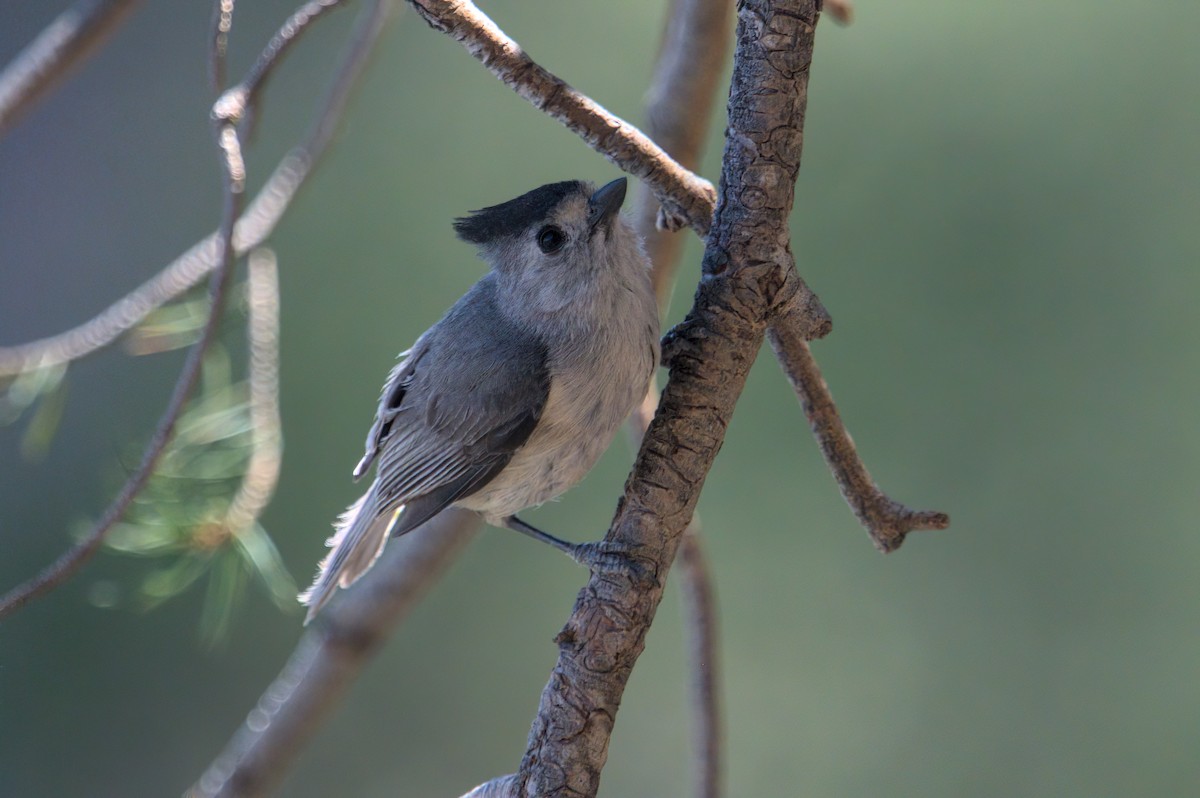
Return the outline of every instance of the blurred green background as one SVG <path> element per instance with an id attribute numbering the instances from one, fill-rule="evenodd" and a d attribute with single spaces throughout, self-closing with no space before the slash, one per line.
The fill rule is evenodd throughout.
<path id="1" fill-rule="evenodd" d="M 895 556 L 878 556 L 837 493 L 791 392 L 769 355 L 756 366 L 700 504 L 719 593 L 730 796 L 1108 796 L 1192 794 L 1200 780 L 1200 540 L 1197 535 L 1200 243 L 1199 4 L 1183 2 L 860 2 L 854 26 L 820 25 L 792 235 L 802 272 L 835 316 L 834 334 L 814 347 L 872 475 L 899 500 L 951 512 L 952 530 L 916 536 Z M 405 13 L 385 40 L 334 149 L 274 236 L 283 284 L 282 388 L 286 455 L 279 493 L 264 518 L 297 582 L 308 580 L 333 517 L 358 494 L 349 478 L 388 366 L 482 271 L 468 247 L 452 239 L 450 218 L 555 179 L 611 180 L 616 170 L 491 77 L 457 45 Z M 210 136 L 204 50 L 209 4 L 147 3 L 93 61 L 0 143 L 0 344 L 46 335 L 93 315 L 217 225 L 219 176 Z M 222 645 L 208 650 L 196 634 L 203 591 L 195 590 L 147 615 L 127 608 L 148 563 L 103 553 L 68 585 L 4 623 L 0 638 L 0 796 L 161 796 L 182 792 L 224 744 L 300 636 L 300 622 L 251 589 Z M 454 796 L 517 765 L 560 628 L 586 575 L 550 549 L 492 529 L 472 547 L 370 667 L 284 786 L 286 796 Z M 0 587 L 8 589 L 65 549 L 72 526 L 99 513 L 164 404 L 182 355 L 132 359 L 116 348 L 73 366 L 63 424 L 45 459 L 28 462 L 18 450 L 23 424 L 0 429 Z M 537 59 L 620 115 L 636 121 L 657 46 L 663 3 L 506 2 L 484 8 Z M 601 786 L 604 796 L 689 796 L 686 665 L 676 591 L 671 587 L 626 694 Z M 344 10 L 321 22 L 272 80 L 248 160 L 252 189 L 303 130 L 354 17 Z M 582 486 L 529 518 L 575 539 L 597 538 L 610 517 L 632 454 L 619 442 Z M 293 3 L 238 4 L 230 71 L 239 75 Z M 6 61 L 65 4 L 6 4 L 0 14 L 0 60 Z M 673 313 L 684 312 L 697 274 L 700 244 L 690 240 Z M 702 172 L 717 177 L 723 98 Z M 117 589 L 117 609 L 94 607 L 97 584 Z"/>

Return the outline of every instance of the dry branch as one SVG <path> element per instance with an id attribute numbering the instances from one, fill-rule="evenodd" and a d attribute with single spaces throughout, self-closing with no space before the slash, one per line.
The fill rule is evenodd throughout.
<path id="1" fill-rule="evenodd" d="M 49 337 L 7 347 L 0 347 L 0 380 L 34 369 L 66 364 L 108 346 L 158 308 L 182 295 L 212 273 L 219 259 L 219 236 L 215 233 L 200 241 L 150 279 L 91 319 L 71 329 Z M 285 155 L 235 225 L 234 244 L 239 257 L 267 240 L 329 145 L 350 96 L 391 13 L 394 0 L 378 0 L 369 7 L 353 36 L 331 87 L 305 140 Z"/>
<path id="2" fill-rule="evenodd" d="M 620 168 L 641 179 L 662 202 L 693 225 L 708 225 L 715 196 L 711 184 L 679 165 L 648 137 L 635 127 L 611 114 L 590 98 L 577 91 L 539 65 L 472 3 L 464 0 L 409 0 L 417 12 L 433 27 L 459 42 L 494 74 L 537 108 L 565 125 Z"/>
<path id="3" fill-rule="evenodd" d="M 800 289 L 788 256 L 786 226 L 799 159 L 813 31 L 817 14 L 814 2 L 768 2 L 739 4 L 737 44 L 720 196 L 734 200 L 719 203 L 704 257 L 705 275 L 687 320 L 674 331 L 670 377 L 658 411 L 647 432 L 607 539 L 613 549 L 627 552 L 632 566 L 625 578 L 593 573 L 559 637 L 560 656 L 545 690 L 515 785 L 517 796 L 595 796 L 620 698 L 662 596 L 664 581 L 724 433 L 781 291 Z"/>
<path id="4" fill-rule="evenodd" d="M 101 517 L 84 538 L 39 574 L 0 597 L 0 620 L 32 599 L 54 588 L 69 578 L 93 556 L 109 531 L 120 519 L 147 482 L 173 434 L 175 425 L 195 386 L 201 369 L 204 354 L 213 340 L 220 321 L 238 251 L 234 241 L 235 229 L 242 207 L 246 175 L 237 126 L 259 86 L 267 77 L 287 45 L 304 26 L 303 20 L 298 27 L 294 16 L 276 36 L 241 86 L 241 103 L 233 101 L 229 92 L 216 100 L 212 112 L 216 141 L 222 155 L 224 198 L 221 222 L 212 244 L 214 250 L 209 314 L 198 340 L 189 353 L 172 394 L 138 466 Z M 328 127 L 319 123 L 315 137 L 327 135 Z M 333 97 L 330 104 L 341 110 L 344 99 Z M 46 358 L 40 357 L 32 362 L 35 367 L 46 365 Z M 354 55 L 348 61 L 355 63 Z"/>
<path id="5" fill-rule="evenodd" d="M 387 547 L 379 563 L 355 586 L 327 609 L 306 632 L 287 663 L 223 751 L 187 793 L 190 798 L 245 798 L 266 794 L 282 780 L 295 759 L 378 648 L 479 531 L 479 519 L 474 513 L 450 509 Z"/>
<path id="6" fill-rule="evenodd" d="M 858 455 L 807 342 L 788 323 L 775 323 L 768 334 L 775 353 L 799 398 L 813 433 L 845 499 L 868 532 L 877 549 L 886 553 L 897 549 L 910 531 L 944 529 L 949 526 L 949 517 L 943 512 L 913 510 L 887 496 L 874 483 Z"/>
<path id="7" fill-rule="evenodd" d="M 26 112 L 99 47 L 141 0 L 82 0 L 63 12 L 11 61 L 0 75 L 0 137 L 6 134 Z"/>
<path id="8" fill-rule="evenodd" d="M 91 559 L 109 531 L 122 517 L 134 499 L 146 484 L 173 435 L 175 426 L 198 380 L 205 354 L 215 337 L 232 277 L 235 252 L 232 239 L 234 226 L 240 212 L 245 180 L 245 169 L 236 128 L 227 121 L 218 118 L 214 120 L 217 145 L 221 152 L 224 194 L 221 222 L 218 230 L 219 252 L 216 268 L 212 278 L 209 314 L 198 339 L 189 352 L 170 398 L 138 466 L 99 520 L 83 539 L 36 576 L 0 597 L 0 621 L 29 601 L 60 585 Z"/>
<path id="9" fill-rule="evenodd" d="M 658 58 L 645 102 L 646 134 L 684 167 L 697 169 L 716 96 L 716 89 L 728 51 L 734 6 L 730 0 L 673 0 L 669 7 Z M 685 530 L 677 560 L 682 598 L 692 716 L 693 777 L 697 798 L 718 798 L 721 781 L 721 722 L 715 597 L 711 574 L 704 554 L 698 517 L 694 517 Z M 668 310 L 683 243 L 680 231 L 663 229 L 659 222 L 662 207 L 639 182 L 633 219 L 653 265 L 652 282 L 662 315 Z M 645 400 L 630 420 L 634 438 L 639 444 L 658 404 L 658 386 L 652 383 Z"/>

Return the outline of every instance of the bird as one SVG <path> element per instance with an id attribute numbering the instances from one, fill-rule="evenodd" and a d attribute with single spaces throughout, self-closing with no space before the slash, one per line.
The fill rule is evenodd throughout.
<path id="1" fill-rule="evenodd" d="M 546 184 L 505 202 L 473 211 L 452 223 L 458 238 L 475 246 L 490 270 L 401 356 L 385 382 L 362 458 L 352 473 L 357 481 L 374 465 L 376 474 L 367 491 L 338 518 L 312 586 L 300 595 L 309 623 L 340 588 L 348 588 L 372 567 L 390 538 L 412 531 L 450 506 L 474 511 L 493 526 L 510 528 L 551 545 L 589 567 L 597 561 L 598 544 L 571 544 L 518 519 L 516 513 L 555 498 L 582 480 L 609 445 L 624 420 L 646 394 L 660 359 L 659 316 L 643 242 L 620 212 L 628 182 L 621 177 L 598 189 L 590 182 L 574 180 Z"/>

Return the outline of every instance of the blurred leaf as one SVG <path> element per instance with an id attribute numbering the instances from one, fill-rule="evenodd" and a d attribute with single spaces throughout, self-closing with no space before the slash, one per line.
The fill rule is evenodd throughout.
<path id="1" fill-rule="evenodd" d="M 241 559 L 230 552 L 218 557 L 209 582 L 200 618 L 200 636 L 208 645 L 213 646 L 222 641 L 227 634 L 234 603 L 245 581 L 245 575 Z"/>
<path id="2" fill-rule="evenodd" d="M 197 340 L 207 318 L 210 301 L 206 298 L 169 304 L 152 312 L 126 337 L 126 348 L 129 353 L 138 356 L 150 355 L 190 346 Z"/>
<path id="3" fill-rule="evenodd" d="M 60 423 L 66 402 L 67 384 L 65 377 L 66 371 L 64 367 L 55 379 L 45 384 L 41 401 L 37 403 L 36 408 L 21 442 L 21 451 L 24 458 L 30 461 L 39 461 L 45 458 Z"/>
<path id="4" fill-rule="evenodd" d="M 261 581 L 273 602 L 284 612 L 298 612 L 299 605 L 296 599 L 298 592 L 297 586 L 283 563 L 282 559 L 272 539 L 259 524 L 255 523 L 236 537 L 237 544 L 255 573 Z"/>
<path id="5" fill-rule="evenodd" d="M 189 555 L 178 558 L 171 566 L 150 573 L 143 582 L 141 587 L 142 609 L 149 610 L 155 608 L 165 601 L 178 595 L 192 585 L 208 569 L 214 559 L 212 555 L 204 556 Z"/>
<path id="6" fill-rule="evenodd" d="M 55 390 L 64 378 L 67 368 L 66 363 L 52 366 L 30 370 L 17 376 L 0 395 L 0 426 L 8 425 L 16 421 L 22 413 L 43 396 Z"/>

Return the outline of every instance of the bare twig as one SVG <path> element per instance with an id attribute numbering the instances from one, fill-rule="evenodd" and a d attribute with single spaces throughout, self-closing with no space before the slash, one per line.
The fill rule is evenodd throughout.
<path id="1" fill-rule="evenodd" d="M 842 25 L 848 25 L 852 23 L 854 19 L 855 10 L 851 0 L 824 0 L 822 10 L 837 22 Z"/>
<path id="2" fill-rule="evenodd" d="M 773 349 L 801 402 L 813 433 L 845 499 L 880 551 L 889 552 L 899 548 L 909 531 L 943 529 L 949 526 L 949 517 L 942 512 L 912 510 L 884 494 L 874 483 L 858 455 L 807 343 L 786 320 L 786 315 L 771 326 L 769 336 Z"/>
<path id="3" fill-rule="evenodd" d="M 709 226 L 716 195 L 711 184 L 679 165 L 637 128 L 611 114 L 590 98 L 577 91 L 533 61 L 517 43 L 511 39 L 472 3 L 465 0 L 409 0 L 417 11 L 431 26 L 459 42 L 494 74 L 537 108 L 565 125 L 620 168 L 642 179 L 660 200 L 698 229 Z"/>
<path id="4" fill-rule="evenodd" d="M 214 4 L 210 32 L 209 57 L 208 61 L 210 82 L 214 91 L 218 93 L 224 91 L 226 84 L 226 62 L 229 34 L 232 27 L 235 0 L 218 0 Z"/>
<path id="5" fill-rule="evenodd" d="M 0 136 L 5 135 L 30 108 L 99 47 L 141 0 L 82 0 L 63 12 L 11 61 L 0 75 Z"/>
<path id="6" fill-rule="evenodd" d="M 716 96 L 716 90 L 729 45 L 733 3 L 729 0 L 673 0 L 669 9 L 655 71 L 645 98 L 646 134 L 683 167 L 694 171 L 698 165 Z M 683 240 L 679 232 L 661 229 L 657 222 L 661 204 L 639 183 L 635 204 L 634 217 L 654 268 L 652 278 L 661 313 L 667 312 Z M 700 235 L 707 233 L 707 223 Z"/>
<path id="7" fill-rule="evenodd" d="M 249 406 L 252 436 L 252 452 L 240 486 L 225 515 L 225 527 L 235 536 L 255 523 L 269 502 L 277 483 L 281 462 L 281 426 L 279 410 L 279 297 L 276 258 L 271 250 L 257 249 L 251 252 L 248 260 L 249 352 Z"/>
<path id="8" fill-rule="evenodd" d="M 265 794 L 282 780 L 292 762 L 373 654 L 473 538 L 479 527 L 478 516 L 466 511 L 448 510 L 387 547 L 380 562 L 337 602 L 329 607 L 307 631 L 280 674 L 264 693 L 236 735 L 187 794 L 191 798 L 246 798 Z"/>
<path id="9" fill-rule="evenodd" d="M 223 158 L 224 198 L 221 222 L 218 230 L 219 252 L 217 266 L 212 279 L 209 315 L 198 340 L 190 350 L 172 394 L 138 466 L 100 519 L 83 539 L 37 576 L 11 590 L 0 598 L 0 619 L 5 618 L 28 602 L 63 583 L 92 557 L 113 525 L 119 520 L 149 479 L 161 455 L 172 437 L 176 423 L 197 382 L 205 353 L 215 337 L 221 318 L 235 259 L 233 230 L 240 211 L 245 182 L 245 168 L 235 127 L 226 120 L 216 118 L 216 139 Z"/>
<path id="10" fill-rule="evenodd" d="M 259 93 L 278 64 L 312 22 L 327 12 L 341 5 L 346 0 L 310 0 L 294 12 L 272 37 L 242 81 L 224 93 L 217 103 L 218 112 L 231 119 L 240 121 L 248 111 L 256 105 Z M 218 0 L 219 5 L 223 5 L 230 0 Z"/>
<path id="11" fill-rule="evenodd" d="M 694 749 L 693 774 L 698 798 L 716 798 L 721 792 L 722 746 L 717 617 L 715 592 L 706 556 L 698 517 L 694 517 L 684 532 L 677 557 L 677 565 L 681 573 L 681 584 L 689 646 L 688 655 L 691 679 L 690 690 L 694 710 L 693 745 Z"/>
<path id="12" fill-rule="evenodd" d="M 93 353 L 109 345 L 155 310 L 186 292 L 212 272 L 217 263 L 219 238 L 216 232 L 195 245 L 149 280 L 91 319 L 71 329 L 49 337 L 9 347 L 0 347 L 0 379 L 17 375 L 30 370 L 63 364 Z M 392 0 L 378 0 L 365 13 L 314 124 L 303 142 L 283 158 L 235 226 L 234 243 L 239 257 L 268 238 L 331 141 L 350 95 L 367 62 L 392 7 Z"/>
<path id="13" fill-rule="evenodd" d="M 204 353 L 212 341 L 219 323 L 234 261 L 238 253 L 234 240 L 235 229 L 241 210 L 246 176 L 237 127 L 256 91 L 300 30 L 320 11 L 307 4 L 307 15 L 295 14 L 273 39 L 246 79 L 239 85 L 238 100 L 232 98 L 233 92 L 226 92 L 214 105 L 212 113 L 225 176 L 225 196 L 222 219 L 214 244 L 216 250 L 210 314 L 198 341 L 190 352 L 170 400 L 138 467 L 99 521 L 81 541 L 40 574 L 0 598 L 0 620 L 33 598 L 61 584 L 92 557 L 109 530 L 121 517 L 148 480 L 171 437 L 177 420 L 198 378 Z M 316 136 L 326 135 L 327 127 L 318 124 Z M 215 63 L 221 59 L 212 53 L 209 60 Z M 336 98 L 332 103 L 340 109 L 342 100 Z M 219 44 L 215 38 L 210 44 L 214 48 Z"/>

